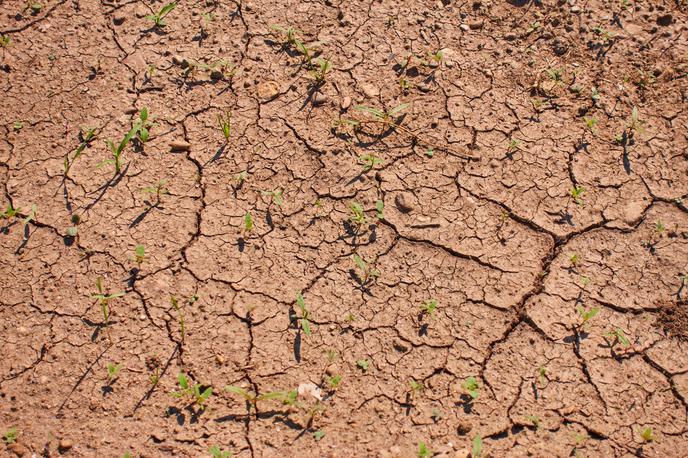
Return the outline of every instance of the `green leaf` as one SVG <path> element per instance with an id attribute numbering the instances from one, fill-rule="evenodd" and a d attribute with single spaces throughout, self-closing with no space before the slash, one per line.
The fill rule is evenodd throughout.
<path id="1" fill-rule="evenodd" d="M 239 395 L 245 398 L 245 399 L 249 399 L 250 397 L 248 391 L 240 387 L 231 385 L 225 386 L 225 391 Z"/>
<path id="2" fill-rule="evenodd" d="M 311 335 L 311 329 L 309 320 L 305 318 L 300 319 L 301 327 L 306 335 L 309 336 Z"/>
<path id="3" fill-rule="evenodd" d="M 388 113 L 389 116 L 392 116 L 407 108 L 410 105 L 407 103 L 403 103 L 399 105 L 390 110 Z"/>
<path id="4" fill-rule="evenodd" d="M 385 113 L 382 111 L 378 109 L 373 108 L 361 105 L 357 105 L 353 107 L 356 110 L 365 112 L 370 113 L 377 117 L 381 119 L 385 117 Z"/>
<path id="5" fill-rule="evenodd" d="M 368 369 L 370 364 L 370 361 L 366 359 L 361 359 L 356 361 L 357 366 L 363 370 L 365 373 Z"/>
<path id="6" fill-rule="evenodd" d="M 137 244 L 135 248 L 135 255 L 140 258 L 146 257 L 145 256 L 145 249 L 144 245 L 140 244 Z"/>
<path id="7" fill-rule="evenodd" d="M 324 437 L 326 433 L 324 431 L 320 430 L 313 432 L 313 436 L 314 440 L 319 441 Z"/>
<path id="8" fill-rule="evenodd" d="M 473 439 L 472 442 L 471 457 L 474 458 L 480 458 L 480 457 L 482 453 L 483 442 L 481 437 L 478 433 Z"/>
<path id="9" fill-rule="evenodd" d="M 176 2 L 171 2 L 162 8 L 159 13 L 158 16 L 163 17 L 170 13 L 177 6 Z"/>
<path id="10" fill-rule="evenodd" d="M 67 230 L 67 235 L 71 237 L 76 237 L 78 233 L 78 228 L 76 227 L 69 227 Z"/>
<path id="11" fill-rule="evenodd" d="M 365 271 L 367 267 L 367 265 L 363 260 L 358 254 L 353 254 L 353 259 L 355 263 L 361 270 Z"/>
<path id="12" fill-rule="evenodd" d="M 212 387 L 208 387 L 207 389 L 203 391 L 200 395 L 200 398 L 204 401 L 208 399 L 212 394 L 213 390 Z"/>
<path id="13" fill-rule="evenodd" d="M 302 313 L 305 309 L 305 301 L 301 292 L 299 291 L 296 296 L 296 302 L 302 311 Z"/>
<path id="14" fill-rule="evenodd" d="M 189 383 L 188 379 L 184 373 L 180 372 L 178 375 L 178 382 L 180 387 L 185 390 L 189 388 Z"/>
<path id="15" fill-rule="evenodd" d="M 418 453 L 417 453 L 419 458 L 428 458 L 432 455 L 431 454 L 427 446 L 424 442 L 419 442 L 418 447 Z"/>
<path id="16" fill-rule="evenodd" d="M 250 232 L 254 227 L 254 225 L 252 217 L 250 212 L 246 212 L 244 219 L 244 229 L 248 232 Z"/>

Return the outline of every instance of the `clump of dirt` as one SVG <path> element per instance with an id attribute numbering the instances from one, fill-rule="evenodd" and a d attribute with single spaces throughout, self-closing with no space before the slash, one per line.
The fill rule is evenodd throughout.
<path id="1" fill-rule="evenodd" d="M 688 300 L 681 300 L 671 301 L 660 304 L 660 313 L 657 318 L 658 325 L 660 325 L 669 337 L 674 337 L 688 342 Z"/>

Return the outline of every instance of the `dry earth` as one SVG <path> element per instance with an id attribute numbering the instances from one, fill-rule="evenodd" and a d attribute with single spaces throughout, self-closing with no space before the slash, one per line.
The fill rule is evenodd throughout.
<path id="1" fill-rule="evenodd" d="M 1 95 L 0 182 L 4 215 L 0 237 L 0 422 L 3 456 L 206 456 L 213 445 L 238 457 L 465 456 L 482 456 L 681 457 L 688 451 L 688 354 L 686 350 L 688 280 L 688 9 L 685 0 L 463 1 L 180 1 L 158 27 L 147 16 L 163 8 L 164 2 L 71 0 L 0 1 L 0 81 Z M 121 172 L 115 174 L 107 139 L 118 145 L 147 106 L 150 132 L 123 144 Z M 175 399 L 180 371 L 209 398 L 199 406 L 192 395 Z M 98 277 L 109 300 L 106 321 L 96 285 Z M 231 116 L 230 138 L 226 142 L 217 118 Z M 301 290 L 307 316 L 295 300 Z"/>

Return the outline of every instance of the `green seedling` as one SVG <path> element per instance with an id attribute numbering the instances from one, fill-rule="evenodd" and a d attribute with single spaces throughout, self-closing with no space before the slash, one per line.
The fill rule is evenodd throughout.
<path id="1" fill-rule="evenodd" d="M 263 190 L 262 195 L 269 196 L 271 196 L 274 204 L 279 207 L 284 203 L 283 198 L 283 191 L 279 189 L 272 191 L 264 191 Z"/>
<path id="2" fill-rule="evenodd" d="M 100 304 L 105 326 L 107 326 L 109 321 L 110 311 L 109 303 L 114 299 L 124 296 L 126 292 L 120 292 L 109 294 L 105 292 L 102 286 L 102 277 L 98 276 L 96 280 L 96 285 L 98 293 L 91 296 L 92 299 L 96 299 Z"/>
<path id="3" fill-rule="evenodd" d="M 611 32 L 605 29 L 600 26 L 597 26 L 592 28 L 593 32 L 600 37 L 600 39 L 602 43 L 606 43 L 612 39 L 613 37 L 614 39 L 614 34 Z"/>
<path id="4" fill-rule="evenodd" d="M 508 154 L 512 154 L 519 150 L 520 148 L 520 141 L 516 139 L 511 139 L 508 144 L 507 147 L 507 152 Z"/>
<path id="5" fill-rule="evenodd" d="M 173 307 L 177 313 L 181 339 L 182 344 L 185 340 L 185 326 L 184 317 L 177 300 L 175 296 L 171 294 L 170 301 Z"/>
<path id="6" fill-rule="evenodd" d="M 137 124 L 134 124 L 130 131 L 126 134 L 117 146 L 110 140 L 106 140 L 106 143 L 110 149 L 113 158 L 102 162 L 97 167 L 101 167 L 108 164 L 113 164 L 115 168 L 115 175 L 119 174 L 122 166 L 121 157 L 124 150 L 130 141 L 135 137 L 137 133 L 139 128 Z"/>
<path id="7" fill-rule="evenodd" d="M 381 200 L 377 200 L 375 204 L 376 212 L 376 216 L 378 220 L 383 220 L 384 218 L 384 202 Z"/>
<path id="8" fill-rule="evenodd" d="M 161 196 L 164 195 L 169 194 L 169 190 L 165 186 L 169 180 L 166 179 L 162 179 L 157 181 L 154 185 L 140 189 L 142 193 L 153 194 L 155 197 L 155 204 L 152 206 L 158 206 L 161 202 Z"/>
<path id="9" fill-rule="evenodd" d="M 217 114 L 217 122 L 220 129 L 225 139 L 225 142 L 228 143 L 230 139 L 231 133 L 231 119 L 232 113 L 229 111 L 227 111 L 222 114 Z"/>
<path id="10" fill-rule="evenodd" d="M 209 387 L 202 391 L 201 392 L 202 386 L 200 383 L 195 383 L 191 385 L 190 381 L 186 375 L 181 371 L 178 375 L 178 380 L 179 390 L 169 393 L 176 398 L 188 398 L 197 405 L 200 410 L 204 410 L 206 403 L 212 394 L 212 387 Z"/>
<path id="11" fill-rule="evenodd" d="M 547 380 L 547 368 L 544 366 L 540 366 L 538 370 L 538 377 L 541 385 L 544 385 Z"/>
<path id="12" fill-rule="evenodd" d="M 372 115 L 376 121 L 387 123 L 392 122 L 393 117 L 398 114 L 402 111 L 406 109 L 409 105 L 408 103 L 403 103 L 393 108 L 388 110 L 383 110 L 369 107 L 361 105 L 354 106 L 354 109 L 360 111 L 368 113 Z"/>
<path id="13" fill-rule="evenodd" d="M 585 188 L 584 187 L 579 185 L 576 185 L 570 189 L 570 194 L 575 203 L 579 205 L 584 205 L 584 202 L 581 197 L 584 192 L 585 192 Z"/>
<path id="14" fill-rule="evenodd" d="M 149 113 L 147 107 L 143 107 L 139 113 L 139 119 L 135 121 L 134 126 L 138 128 L 137 133 L 139 139 L 142 143 L 146 143 L 149 138 L 149 129 L 155 125 L 149 120 Z"/>
<path id="15" fill-rule="evenodd" d="M 121 363 L 116 364 L 112 363 L 108 363 L 106 367 L 107 371 L 107 385 L 110 386 L 117 378 L 122 367 Z"/>
<path id="16" fill-rule="evenodd" d="M 11 427 L 10 429 L 6 431 L 3 435 L 3 441 L 8 445 L 15 443 L 17 440 L 19 435 L 18 431 L 16 427 Z"/>
<path id="17" fill-rule="evenodd" d="M 360 359 L 356 361 L 356 365 L 364 372 L 368 372 L 367 371 L 370 365 L 370 361 L 366 359 Z"/>
<path id="18" fill-rule="evenodd" d="M 576 309 L 581 321 L 578 326 L 580 328 L 588 328 L 590 320 L 598 314 L 600 310 L 598 307 L 594 307 L 589 310 L 585 310 L 580 304 Z"/>
<path id="19" fill-rule="evenodd" d="M 412 399 L 415 399 L 421 392 L 425 387 L 422 383 L 417 381 L 413 379 L 411 379 L 409 383 L 410 389 L 410 394 Z"/>
<path id="20" fill-rule="evenodd" d="M 23 12 L 30 11 L 32 15 L 34 15 L 38 14 L 42 10 L 42 6 L 40 3 L 28 1 L 25 5 Z"/>
<path id="21" fill-rule="evenodd" d="M 479 394 L 479 385 L 476 378 L 472 376 L 466 378 L 461 385 L 464 391 L 474 400 L 478 398 Z"/>
<path id="22" fill-rule="evenodd" d="M 239 186 L 245 181 L 248 176 L 248 172 L 246 171 L 241 171 L 241 172 L 237 174 L 234 176 L 234 180 L 236 181 Z"/>
<path id="23" fill-rule="evenodd" d="M 334 362 L 339 359 L 339 354 L 336 350 L 332 349 L 327 349 L 325 352 L 327 360 L 331 363 Z"/>
<path id="24" fill-rule="evenodd" d="M 10 219 L 14 217 L 19 213 L 22 211 L 21 207 L 14 207 L 12 202 L 9 202 L 5 210 L 2 214 L 2 217 L 6 219 Z"/>
<path id="25" fill-rule="evenodd" d="M 660 220 L 657 220 L 655 224 L 655 231 L 657 234 L 661 234 L 665 231 L 666 227 L 664 223 Z"/>
<path id="26" fill-rule="evenodd" d="M 79 139 L 80 143 L 70 160 L 68 154 L 64 160 L 64 175 L 67 176 L 68 172 L 75 161 L 82 155 L 84 150 L 89 147 L 91 142 L 95 139 L 96 133 L 96 128 L 90 128 L 85 130 L 85 133 L 82 129 L 79 133 Z"/>
<path id="27" fill-rule="evenodd" d="M 420 458 L 428 458 L 432 456 L 432 453 L 424 442 L 419 442 L 418 447 L 417 456 Z"/>
<path id="28" fill-rule="evenodd" d="M 574 267 L 580 265 L 581 261 L 581 257 L 579 254 L 575 253 L 569 256 L 569 261 L 571 266 Z"/>
<path id="29" fill-rule="evenodd" d="M 428 54 L 430 62 L 434 62 L 438 64 L 442 62 L 443 56 L 443 51 L 439 50 L 435 52 L 429 52 Z"/>
<path id="30" fill-rule="evenodd" d="M 81 219 L 79 215 L 77 214 L 72 214 L 70 220 L 72 224 L 72 226 L 68 228 L 66 232 L 69 237 L 76 237 L 78 234 L 78 226 L 80 223 Z"/>
<path id="31" fill-rule="evenodd" d="M 316 85 L 319 85 L 325 82 L 327 74 L 331 70 L 332 66 L 331 61 L 327 59 L 321 58 L 316 58 L 314 61 L 314 67 L 308 72 L 314 80 Z"/>
<path id="32" fill-rule="evenodd" d="M 337 389 L 340 384 L 342 379 L 342 375 L 334 375 L 326 378 L 326 381 L 329 387 L 334 390 Z"/>
<path id="33" fill-rule="evenodd" d="M 434 148 L 432 147 L 428 147 L 424 152 L 424 153 L 427 157 L 432 158 L 434 155 Z"/>
<path id="34" fill-rule="evenodd" d="M 473 438 L 472 443 L 471 454 L 471 458 L 479 458 L 482 456 L 482 452 L 483 444 L 482 437 L 478 434 Z"/>
<path id="35" fill-rule="evenodd" d="M 313 432 L 313 437 L 315 441 L 319 441 L 324 437 L 326 433 L 324 431 L 320 430 Z"/>
<path id="36" fill-rule="evenodd" d="M 402 92 L 406 92 L 411 88 L 411 84 L 407 78 L 403 76 L 399 78 L 399 86 Z"/>
<path id="37" fill-rule="evenodd" d="M 384 164 L 384 161 L 376 157 L 375 154 L 366 154 L 362 155 L 358 158 L 359 163 L 363 165 L 363 171 L 365 172 L 369 171 L 373 169 L 378 165 Z"/>
<path id="38" fill-rule="evenodd" d="M 164 20 L 169 13 L 176 8 L 177 4 L 176 2 L 172 2 L 159 9 L 158 13 L 146 16 L 146 19 L 154 21 L 154 25 L 159 28 L 163 28 L 167 25 Z"/>
<path id="39" fill-rule="evenodd" d="M 367 284 L 371 280 L 375 278 L 379 277 L 380 273 L 374 266 L 374 262 L 367 262 L 361 257 L 357 254 L 353 254 L 353 259 L 357 267 L 361 270 L 363 274 L 361 279 L 363 284 Z"/>
<path id="40" fill-rule="evenodd" d="M 145 250 L 145 246 L 141 244 L 137 244 L 134 251 L 135 257 L 134 259 L 140 271 L 141 265 L 145 260 L 146 254 Z"/>
<path id="41" fill-rule="evenodd" d="M 359 203 L 354 201 L 349 204 L 349 208 L 352 212 L 352 216 L 350 217 L 350 221 L 359 225 L 360 226 L 366 224 L 367 220 L 362 205 Z"/>
<path id="42" fill-rule="evenodd" d="M 307 47 L 305 43 L 300 37 L 301 31 L 291 27 L 285 28 L 280 25 L 276 24 L 271 26 L 272 29 L 279 32 L 284 35 L 288 44 L 303 56 L 305 62 L 309 65 L 311 64 L 312 53 L 313 49 Z M 311 44 L 311 46 L 316 46 L 320 43 L 316 42 Z"/>
<path id="43" fill-rule="evenodd" d="M 642 440 L 646 443 L 653 442 L 656 440 L 655 436 L 651 427 L 647 427 L 642 430 L 640 435 L 641 435 Z"/>
<path id="44" fill-rule="evenodd" d="M 27 215 L 22 221 L 23 226 L 26 227 L 31 221 L 35 222 L 36 220 L 37 205 L 33 204 L 32 204 L 30 210 Z"/>
<path id="45" fill-rule="evenodd" d="M 525 416 L 525 419 L 532 424 L 535 428 L 539 430 L 541 425 L 541 419 L 537 416 L 532 415 L 529 415 Z"/>
<path id="46" fill-rule="evenodd" d="M 222 451 L 220 447 L 216 445 L 214 445 L 208 449 L 208 451 L 213 458 L 228 458 L 232 456 L 232 453 L 229 451 Z"/>
<path id="47" fill-rule="evenodd" d="M 13 130 L 18 132 L 19 131 L 24 128 L 24 123 L 21 121 L 15 121 L 13 124 Z"/>
<path id="48" fill-rule="evenodd" d="M 562 82 L 563 70 L 559 68 L 553 68 L 551 69 L 547 69 L 546 71 L 551 80 L 556 84 L 558 84 Z"/>
<path id="49" fill-rule="evenodd" d="M 583 118 L 587 128 L 591 133 L 595 134 L 595 125 L 596 127 L 598 121 L 596 117 L 591 117 L 589 118 L 585 117 Z"/>
<path id="50" fill-rule="evenodd" d="M 420 309 L 421 313 L 426 315 L 431 316 L 433 315 L 437 308 L 438 302 L 434 299 L 430 299 L 425 301 L 421 304 Z"/>
<path id="51" fill-rule="evenodd" d="M 246 233 L 250 233 L 253 229 L 254 228 L 254 224 L 253 219 L 251 214 L 248 210 L 244 216 L 243 223 L 243 229 Z"/>
<path id="52" fill-rule="evenodd" d="M 310 313 L 306 307 L 305 301 L 303 296 L 301 292 L 297 292 L 296 298 L 296 302 L 299 308 L 300 312 L 300 317 L 298 320 L 298 324 L 299 326 L 307 336 L 311 336 L 311 331 L 310 322 L 308 318 Z"/>
<path id="53" fill-rule="evenodd" d="M 591 100 L 592 98 L 593 102 L 597 102 L 599 101 L 601 96 L 600 95 L 597 88 L 596 87 L 592 87 L 591 90 Z"/>
<path id="54" fill-rule="evenodd" d="M 0 34 L 0 48 L 5 48 L 9 45 L 11 41 L 11 37 L 8 35 L 4 35 Z"/>
<path id="55" fill-rule="evenodd" d="M 605 336 L 613 339 L 611 345 L 613 348 L 616 344 L 620 344 L 622 347 L 627 348 L 632 344 L 626 336 L 625 337 L 624 331 L 620 328 L 615 328 L 615 329 L 606 333 Z"/>

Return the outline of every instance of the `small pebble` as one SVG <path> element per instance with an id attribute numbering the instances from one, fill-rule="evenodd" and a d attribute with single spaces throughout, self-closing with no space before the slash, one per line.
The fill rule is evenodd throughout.
<path id="1" fill-rule="evenodd" d="M 311 99 L 313 105 L 322 105 L 328 102 L 329 101 L 329 97 L 325 94 L 319 93 L 321 92 L 317 92 L 315 93 L 314 93 Z"/>
<path id="2" fill-rule="evenodd" d="M 340 103 L 341 108 L 342 110 L 346 110 L 350 107 L 351 103 L 352 102 L 351 97 L 346 96 L 344 97 L 343 97 Z"/>
<path id="3" fill-rule="evenodd" d="M 71 440 L 67 439 L 61 439 L 59 443 L 58 447 L 60 451 L 65 451 L 70 450 L 73 446 L 73 444 Z"/>
<path id="4" fill-rule="evenodd" d="M 470 29 L 469 25 L 464 23 L 463 23 L 458 27 L 462 30 L 465 31 L 469 31 Z"/>
<path id="5" fill-rule="evenodd" d="M 189 150 L 191 145 L 188 142 L 184 141 L 173 141 L 169 143 L 170 149 L 173 151 L 187 151 Z"/>

